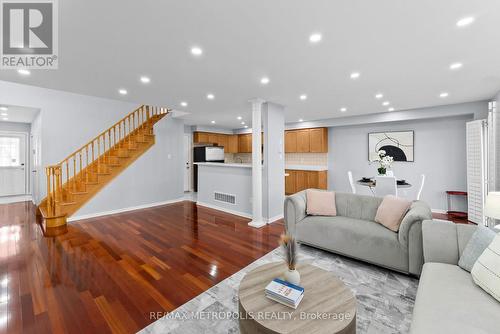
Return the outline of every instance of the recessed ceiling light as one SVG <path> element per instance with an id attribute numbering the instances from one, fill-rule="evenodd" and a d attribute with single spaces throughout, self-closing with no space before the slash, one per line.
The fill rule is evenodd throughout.
<path id="1" fill-rule="evenodd" d="M 266 85 L 270 82 L 270 79 L 268 77 L 264 77 L 260 80 L 261 84 Z"/>
<path id="2" fill-rule="evenodd" d="M 123 95 L 127 95 L 128 93 L 126 89 L 119 89 L 119 94 Z"/>
<path id="3" fill-rule="evenodd" d="M 387 109 L 389 110 L 387 111 L 391 112 L 395 110 L 393 107 L 391 107 Z"/>
<path id="4" fill-rule="evenodd" d="M 354 72 L 350 74 L 350 78 L 352 79 L 356 79 L 360 77 L 360 73 L 358 72 Z"/>
<path id="5" fill-rule="evenodd" d="M 210 122 L 213 124 L 217 123 L 213 120 Z"/>
<path id="6" fill-rule="evenodd" d="M 315 33 L 310 35 L 309 40 L 312 43 L 317 43 L 321 41 L 322 39 L 322 35 L 318 33 Z"/>
<path id="7" fill-rule="evenodd" d="M 216 97 L 212 94 L 210 93 L 208 94 L 207 95 L 207 99 L 212 100 Z"/>
<path id="8" fill-rule="evenodd" d="M 383 98 L 383 94 L 381 93 L 377 93 L 375 96 L 376 99 L 380 99 Z"/>
<path id="9" fill-rule="evenodd" d="M 238 120 L 242 120 L 242 117 L 240 116 L 237 117 Z"/>
<path id="10" fill-rule="evenodd" d="M 443 92 L 439 95 L 441 98 L 445 98 L 449 96 L 449 93 L 445 92 Z"/>
<path id="11" fill-rule="evenodd" d="M 303 94 L 302 95 L 301 94 L 299 98 L 301 99 L 299 100 L 306 100 L 307 99 L 307 95 Z"/>
<path id="12" fill-rule="evenodd" d="M 0 106 L 0 110 L 3 111 L 7 111 L 8 109 L 8 107 L 2 106 L 1 108 Z"/>
<path id="13" fill-rule="evenodd" d="M 19 69 L 17 72 L 22 75 L 25 75 L 26 76 L 31 74 L 32 73 L 28 70 L 24 69 Z"/>
<path id="14" fill-rule="evenodd" d="M 297 120 L 300 122 L 301 122 L 305 121 L 302 119 Z"/>
<path id="15" fill-rule="evenodd" d="M 247 124 L 246 126 L 245 124 L 244 128 L 248 128 Z"/>
<path id="16" fill-rule="evenodd" d="M 151 82 L 149 81 L 151 81 L 149 77 L 145 76 L 141 76 L 140 79 L 141 82 L 146 84 L 149 83 Z"/>
<path id="17" fill-rule="evenodd" d="M 448 67 L 452 70 L 456 70 L 462 68 L 463 64 L 459 62 L 454 62 L 456 63 L 453 63 Z"/>
<path id="18" fill-rule="evenodd" d="M 8 119 L 9 118 L 5 117 L 1 119 L 4 121 L 7 121 Z"/>
<path id="19" fill-rule="evenodd" d="M 188 103 L 184 101 L 180 102 L 180 105 L 183 107 L 187 107 L 188 105 Z"/>
<path id="20" fill-rule="evenodd" d="M 381 104 L 384 106 L 387 106 L 391 103 L 389 101 L 385 101 Z"/>
<path id="21" fill-rule="evenodd" d="M 8 116 L 8 114 L 6 113 L 0 113 L 0 116 Z"/>
<path id="22" fill-rule="evenodd" d="M 199 47 L 192 47 L 191 49 L 191 53 L 196 56 L 199 56 L 203 54 L 203 50 Z"/>
<path id="23" fill-rule="evenodd" d="M 471 16 L 472 17 L 465 17 L 457 21 L 456 24 L 459 27 L 463 27 L 467 26 L 471 24 L 475 21 L 475 18 Z"/>
<path id="24" fill-rule="evenodd" d="M 343 107 L 341 108 L 340 109 L 341 112 L 346 112 L 347 110 L 347 108 Z"/>
<path id="25" fill-rule="evenodd" d="M 245 125 L 245 122 L 243 121 L 242 120 L 241 125 Z"/>

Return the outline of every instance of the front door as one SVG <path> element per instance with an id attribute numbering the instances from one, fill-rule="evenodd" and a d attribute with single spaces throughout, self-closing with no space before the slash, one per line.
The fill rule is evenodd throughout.
<path id="1" fill-rule="evenodd" d="M 0 196 L 4 196 L 23 195 L 27 193 L 26 188 L 26 135 L 19 133 L 0 133 Z"/>

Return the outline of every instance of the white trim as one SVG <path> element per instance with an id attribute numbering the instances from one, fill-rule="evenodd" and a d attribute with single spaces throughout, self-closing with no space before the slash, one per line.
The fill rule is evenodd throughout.
<path id="1" fill-rule="evenodd" d="M 143 209 L 160 206 L 175 203 L 185 201 L 184 197 L 160 202 L 151 203 L 132 207 L 127 207 L 125 208 L 107 211 L 95 213 L 69 217 L 66 221 L 71 222 L 86 219 L 94 218 L 104 216 L 110 215 Z"/>
<path id="2" fill-rule="evenodd" d="M 33 201 L 32 196 L 30 195 L 17 195 L 13 196 L 6 196 L 0 197 L 0 204 L 7 204 L 21 202 L 29 201 Z"/>
<path id="3" fill-rule="evenodd" d="M 218 206 L 211 204 L 210 204 L 203 202 L 197 201 L 196 204 L 202 206 L 213 209 L 229 213 L 235 215 L 250 219 L 252 218 L 252 215 L 251 214 L 245 213 L 239 211 L 228 209 Z"/>
<path id="4" fill-rule="evenodd" d="M 447 214 L 447 210 L 439 209 L 431 209 L 432 214 L 433 213 L 446 214 Z"/>
<path id="5" fill-rule="evenodd" d="M 284 215 L 282 214 L 275 216 L 267 219 L 267 224 L 270 224 L 274 222 L 283 218 L 284 218 Z"/>

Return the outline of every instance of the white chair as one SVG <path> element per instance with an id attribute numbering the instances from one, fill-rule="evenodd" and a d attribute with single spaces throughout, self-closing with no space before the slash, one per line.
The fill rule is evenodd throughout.
<path id="1" fill-rule="evenodd" d="M 350 171 L 348 171 L 348 177 L 351 188 L 353 194 L 356 194 L 356 190 L 353 178 L 352 172 Z"/>
<path id="2" fill-rule="evenodd" d="M 395 177 L 385 176 L 378 176 L 374 179 L 376 180 L 375 191 L 375 195 L 379 197 L 383 197 L 387 195 L 391 195 L 398 196 L 397 186 L 396 179 Z"/>
<path id="3" fill-rule="evenodd" d="M 422 174 L 421 177 L 421 182 L 420 187 L 417 194 L 416 199 L 416 200 L 420 200 L 421 195 L 424 187 L 425 181 L 425 174 Z"/>

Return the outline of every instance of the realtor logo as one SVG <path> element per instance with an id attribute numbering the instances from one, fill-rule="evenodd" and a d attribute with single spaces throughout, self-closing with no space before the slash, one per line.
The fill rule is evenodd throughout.
<path id="1" fill-rule="evenodd" d="M 1 34 L 1 61 L 0 68 L 5 69 L 57 69 L 58 63 L 58 49 L 57 0 L 33 0 L 29 1 L 11 0 L 0 0 Z"/>

